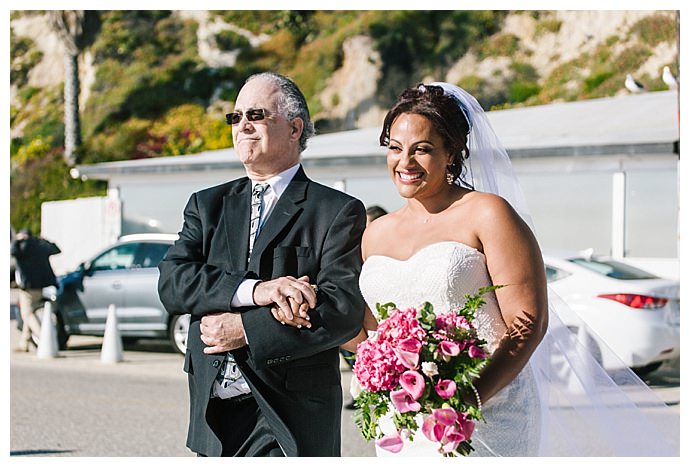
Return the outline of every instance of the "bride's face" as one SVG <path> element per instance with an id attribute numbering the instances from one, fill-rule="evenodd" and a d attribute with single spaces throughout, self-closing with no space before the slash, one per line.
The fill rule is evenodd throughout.
<path id="1" fill-rule="evenodd" d="M 401 196 L 408 199 L 438 194 L 448 187 L 446 180 L 446 168 L 451 162 L 454 157 L 446 150 L 443 140 L 427 118 L 417 114 L 404 113 L 398 116 L 391 125 L 387 159 L 387 164 L 392 178 Z"/>

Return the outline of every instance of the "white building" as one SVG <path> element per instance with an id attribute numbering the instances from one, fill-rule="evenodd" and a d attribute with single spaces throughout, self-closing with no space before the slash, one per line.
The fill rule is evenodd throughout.
<path id="1" fill-rule="evenodd" d="M 578 250 L 594 248 L 595 252 L 620 257 L 668 259 L 672 269 L 678 266 L 678 215 L 679 111 L 676 91 L 666 91 L 635 95 L 489 112 L 490 121 L 511 157 L 529 205 L 542 249 Z M 189 155 L 78 166 L 78 176 L 109 181 L 109 195 L 122 201 L 121 234 L 151 231 L 177 232 L 182 226 L 182 209 L 193 191 L 245 175 L 244 171 L 232 148 Z M 315 136 L 303 154 L 303 165 L 310 178 L 346 191 L 359 198 L 367 205 L 378 204 L 389 210 L 403 206 L 387 173 L 384 148 L 378 145 L 380 127 Z"/>

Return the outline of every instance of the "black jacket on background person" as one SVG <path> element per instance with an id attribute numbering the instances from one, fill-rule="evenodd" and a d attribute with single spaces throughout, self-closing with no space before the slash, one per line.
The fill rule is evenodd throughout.
<path id="1" fill-rule="evenodd" d="M 204 345 L 200 337 L 200 319 L 206 314 L 218 312 L 240 312 L 248 345 L 232 352 L 261 411 L 268 421 L 283 452 L 288 456 L 339 456 L 342 401 L 339 366 L 339 345 L 353 338 L 362 327 L 364 304 L 358 285 L 361 262 L 360 242 L 365 225 L 365 208 L 360 201 L 346 194 L 311 181 L 300 168 L 282 195 L 262 228 L 248 263 L 251 181 L 246 177 L 192 194 L 184 212 L 184 224 L 179 237 L 160 265 L 159 295 L 170 314 L 192 314 L 184 366 L 190 384 L 190 421 L 187 444 L 192 451 L 209 456 L 219 456 L 223 445 L 209 424 L 207 413 L 212 385 L 222 365 L 224 354 L 203 354 Z M 284 326 L 274 319 L 268 307 L 245 307 L 231 310 L 231 299 L 244 278 L 267 280 L 288 275 L 298 277 L 306 275 L 318 286 L 316 309 L 310 310 L 311 329 Z M 240 425 L 244 422 L 239 415 L 225 425 Z"/>
<path id="2" fill-rule="evenodd" d="M 56 278 L 49 261 L 50 256 L 62 252 L 55 244 L 42 238 L 29 236 L 29 238 L 16 240 L 12 243 L 10 253 L 16 260 L 16 269 L 19 275 L 19 287 L 24 290 L 37 289 L 53 285 L 57 285 Z"/>

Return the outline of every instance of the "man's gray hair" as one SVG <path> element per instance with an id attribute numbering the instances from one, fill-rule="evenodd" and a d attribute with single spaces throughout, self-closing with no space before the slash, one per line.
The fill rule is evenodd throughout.
<path id="1" fill-rule="evenodd" d="M 304 123 L 303 130 L 299 141 L 300 149 L 300 154 L 307 146 L 307 140 L 315 134 L 314 126 L 310 118 L 309 112 L 306 99 L 301 91 L 293 81 L 285 76 L 272 72 L 263 72 L 249 76 L 245 83 L 258 78 L 266 79 L 274 83 L 279 87 L 281 94 L 278 100 L 278 110 L 282 116 L 289 120 L 299 117 Z"/>

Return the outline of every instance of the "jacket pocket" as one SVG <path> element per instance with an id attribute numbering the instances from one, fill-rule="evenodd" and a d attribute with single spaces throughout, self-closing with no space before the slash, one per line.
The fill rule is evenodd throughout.
<path id="1" fill-rule="evenodd" d="M 308 391 L 316 389 L 340 384 L 340 377 L 339 368 L 326 365 L 313 365 L 315 366 L 293 367 L 288 369 L 286 375 L 285 386 L 287 390 L 294 391 Z"/>
<path id="2" fill-rule="evenodd" d="M 306 257 L 310 255 L 312 250 L 310 247 L 294 246 L 288 246 L 286 247 L 275 247 L 273 255 L 274 259 L 278 258 L 289 257 Z"/>
<path id="3" fill-rule="evenodd" d="M 273 277 L 291 275 L 298 277 L 310 273 L 309 263 L 312 250 L 310 247 L 294 246 L 288 246 L 286 247 L 276 247 L 273 252 Z"/>

